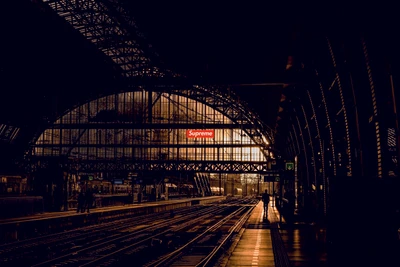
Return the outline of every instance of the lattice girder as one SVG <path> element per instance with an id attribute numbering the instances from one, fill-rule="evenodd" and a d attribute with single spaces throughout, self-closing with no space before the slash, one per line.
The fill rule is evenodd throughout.
<path id="1" fill-rule="evenodd" d="M 220 91 L 216 89 L 212 90 L 208 90 L 202 87 L 195 86 L 192 90 L 170 90 L 171 93 L 184 96 L 195 100 L 205 104 L 211 107 L 225 115 L 234 122 L 239 124 L 240 123 L 246 122 L 246 124 L 253 125 L 252 129 L 246 131 L 255 143 L 261 146 L 261 147 L 268 148 L 269 146 L 266 141 L 266 137 L 273 143 L 272 133 L 266 129 L 269 129 L 263 122 L 247 109 L 241 105 L 241 103 L 237 100 L 233 99 L 227 95 L 223 95 Z"/>
<path id="2" fill-rule="evenodd" d="M 162 77 L 170 71 L 163 72 L 153 65 L 151 63 L 142 47 L 138 44 L 137 40 L 142 40 L 143 37 L 138 30 L 135 23 L 119 4 L 118 1 L 110 0 L 89 0 L 85 1 L 71 0 L 41 0 L 50 6 L 58 15 L 62 17 L 85 37 L 93 43 L 123 69 L 126 77 L 139 76 L 147 76 Z M 214 88 L 209 89 L 202 87 L 201 90 L 190 90 L 192 98 L 197 98 L 202 97 L 203 101 L 229 117 L 236 122 L 244 117 L 251 122 L 262 131 L 257 136 L 261 141 L 264 134 L 273 142 L 273 136 L 261 121 L 255 117 L 249 118 L 249 109 L 237 103 L 239 101 L 231 101 L 226 95 L 222 95 Z"/>
<path id="3" fill-rule="evenodd" d="M 124 12 L 122 8 L 113 1 L 99 0 L 87 0 L 83 1 L 73 0 L 41 0 L 51 7 L 53 11 L 63 18 L 74 28 L 95 45 L 101 51 L 112 59 L 116 64 L 120 66 L 125 77 L 138 76 L 151 76 L 162 77 L 166 74 L 161 71 L 152 64 L 150 58 L 145 55 L 144 48 L 136 41 L 144 38 L 138 32 L 132 20 L 128 20 L 128 15 Z M 131 28 L 136 30 L 127 29 L 124 23 L 128 23 Z"/>
<path id="4" fill-rule="evenodd" d="M 91 161 L 88 160 L 84 161 L 76 161 L 67 163 L 61 166 L 71 171 L 84 172 L 100 172 L 127 171 L 131 172 L 154 171 L 174 172 L 179 171 L 209 172 L 212 173 L 253 173 L 262 174 L 271 172 L 268 168 L 268 164 L 260 162 L 245 162 L 235 161 L 219 162 L 206 161 L 208 162 L 200 161 L 185 161 L 181 162 L 177 161 L 173 162 L 153 161 L 137 161 L 133 162 L 116 160 L 117 161 L 105 161 L 95 160 Z M 34 164 L 35 168 L 39 169 L 48 167 L 46 160 L 40 161 L 40 157 L 36 159 L 41 163 Z"/>
<path id="5" fill-rule="evenodd" d="M 115 0 L 89 0 L 85 1 L 71 0 L 41 0 L 52 8 L 58 15 L 62 17 L 100 50 L 123 69 L 123 76 L 131 78 L 136 76 L 163 77 L 170 72 L 172 77 L 178 76 L 168 70 L 161 70 L 154 65 L 140 42 L 143 38 L 132 19 Z M 259 146 L 268 160 L 269 142 L 273 143 L 273 133 L 253 112 L 230 93 L 226 93 L 216 88 L 195 86 L 184 90 L 171 87 L 169 90 L 162 89 L 160 90 L 195 100 L 212 108 L 226 116 L 238 126 Z M 201 171 L 210 170 L 218 172 L 237 172 L 246 170 L 248 172 L 258 172 L 264 170 L 262 163 L 239 163 L 230 165 L 224 162 L 221 166 L 215 163 L 200 163 L 196 162 L 188 165 L 185 163 L 163 162 L 163 164 L 157 162 L 153 167 L 163 170 L 176 169 Z M 149 170 L 149 162 L 145 167 L 135 163 L 130 165 L 126 163 L 120 164 L 113 162 L 97 163 L 88 162 L 79 164 L 82 169 L 105 169 L 109 168 L 136 169 L 144 169 Z"/>

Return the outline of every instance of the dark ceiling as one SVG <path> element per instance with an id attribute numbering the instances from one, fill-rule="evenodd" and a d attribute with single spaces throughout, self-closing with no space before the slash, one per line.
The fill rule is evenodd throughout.
<path id="1" fill-rule="evenodd" d="M 229 8 L 215 5 L 209 6 L 202 6 L 159 4 L 155 7 L 153 3 L 144 1 L 140 4 L 134 4 L 125 6 L 136 19 L 141 30 L 146 36 L 167 66 L 190 77 L 201 77 L 204 82 L 223 84 L 281 82 L 287 57 L 288 32 L 279 16 L 273 12 L 264 12 L 260 6 L 234 7 Z M 1 28 L 2 40 L 0 57 L 2 98 L 0 108 L 2 120 L 23 124 L 32 122 L 36 118 L 57 110 L 70 100 L 90 95 L 112 85 L 113 75 L 112 67 L 92 46 L 60 19 L 42 11 L 29 0 L 1 2 Z M 241 87 L 235 89 L 250 105 L 258 111 L 268 124 L 273 125 L 281 89 L 274 87 Z"/>
<path id="2" fill-rule="evenodd" d="M 221 4 L 201 2 L 197 4 L 192 2 L 171 4 L 166 1 L 132 1 L 124 0 L 126 7 L 136 19 L 139 27 L 153 45 L 166 65 L 180 73 L 196 78 L 200 77 L 206 82 L 226 85 L 256 83 L 282 82 L 287 58 L 290 53 L 290 42 L 293 31 L 306 25 L 313 25 L 307 29 L 315 34 L 323 34 L 328 29 L 335 29 L 334 25 L 338 24 L 337 19 L 333 23 L 326 14 L 298 6 L 262 4 Z M 98 92 L 112 87 L 115 73 L 111 64 L 83 38 L 58 18 L 42 11 L 30 0 L 17 0 L 13 1 L 2 1 L 0 8 L 1 41 L 0 60 L 0 87 L 2 95 L 0 102 L 0 121 L 27 125 L 32 124 L 38 118 L 56 110 L 64 110 L 70 101 L 94 95 Z M 281 91 L 280 87 L 263 86 L 231 87 L 258 112 L 268 125 L 274 126 Z M 338 23 L 346 24 L 341 16 L 345 9 L 337 8 L 340 12 L 335 14 L 335 18 L 341 18 Z"/>
<path id="3" fill-rule="evenodd" d="M 166 64 L 184 74 L 201 76 L 206 80 L 227 83 L 276 82 L 282 81 L 282 74 L 286 63 L 288 42 L 290 35 L 289 28 L 283 16 L 271 10 L 266 10 L 264 4 L 254 4 L 240 5 L 236 4 L 224 5 L 215 3 L 211 4 L 195 4 L 191 2 L 172 4 L 167 1 L 160 1 L 156 4 L 151 1 L 126 1 L 141 30 L 145 33 L 149 40 L 154 46 Z"/>
<path id="4" fill-rule="evenodd" d="M 166 1 L 125 1 L 127 8 L 135 18 L 139 27 L 145 34 L 166 65 L 179 72 L 192 77 L 201 77 L 205 83 L 228 85 L 239 84 L 282 83 L 288 54 L 291 35 L 293 26 L 281 11 L 276 12 L 272 6 L 266 7 L 264 3 L 242 4 L 232 4 L 197 2 L 183 2 L 172 4 Z M 282 87 L 276 86 L 229 86 L 254 109 L 268 125 L 274 127 Z"/>

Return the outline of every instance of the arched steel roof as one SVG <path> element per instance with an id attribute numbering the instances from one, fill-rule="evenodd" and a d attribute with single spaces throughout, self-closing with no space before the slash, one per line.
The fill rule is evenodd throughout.
<path id="1" fill-rule="evenodd" d="M 272 130 L 264 123 L 244 104 L 239 101 L 233 93 L 224 92 L 216 88 L 209 89 L 204 87 L 195 85 L 189 89 L 175 89 L 171 87 L 163 87 L 153 88 L 152 92 L 159 92 L 157 93 L 167 92 L 173 94 L 178 95 L 197 101 L 214 109 L 230 119 L 234 123 L 240 125 L 245 133 L 258 145 L 262 148 L 265 155 L 268 159 L 273 140 Z M 102 97 L 106 96 L 111 94 L 102 94 L 98 97 L 89 99 L 81 103 L 75 105 L 69 109 L 65 110 L 55 121 L 78 107 Z M 42 132 L 54 122 L 49 122 L 49 124 L 43 126 L 36 134 L 30 143 L 33 146 Z M 145 87 L 140 86 L 135 88 L 142 91 Z M 134 91 L 132 86 L 131 88 L 127 88 L 126 92 Z"/>
<path id="2" fill-rule="evenodd" d="M 241 172 L 263 173 L 268 171 L 268 160 L 271 156 L 268 137 L 259 129 L 259 125 L 252 120 L 251 114 L 243 107 L 238 108 L 236 100 L 232 102 L 222 95 L 216 95 L 215 90 L 211 93 L 198 86 L 185 90 L 157 90 L 147 91 L 141 86 L 134 91 L 120 92 L 91 100 L 66 111 L 51 125 L 33 140 L 27 159 L 33 169 L 45 167 L 50 162 L 58 162 L 65 165 L 69 169 L 83 171 L 140 171 L 153 170 L 174 171 Z M 215 134 L 211 140 L 202 139 L 195 143 L 184 137 L 186 129 L 203 129 L 211 129 Z M 155 134 L 163 129 L 169 129 L 167 139 L 153 140 Z M 107 119 L 101 117 L 102 111 L 115 112 L 116 117 L 112 116 Z M 167 103 L 177 107 L 166 109 Z M 179 115 L 177 122 L 173 118 L 173 114 Z M 158 157 L 165 153 L 166 158 Z M 149 129 L 151 134 L 149 138 L 147 133 Z M 97 139 L 101 135 L 104 140 Z M 154 118 L 150 119 L 150 113 Z"/>
<path id="3" fill-rule="evenodd" d="M 122 77 L 126 78 L 139 77 L 145 78 L 145 84 L 148 79 L 164 77 L 178 78 L 180 75 L 161 67 L 156 54 L 152 50 L 138 29 L 135 22 L 116 0 L 90 0 L 86 1 L 64 0 L 41 0 L 63 19 L 113 61 L 121 70 Z M 274 140 L 272 130 L 227 88 L 220 88 L 200 86 L 192 86 L 185 88 L 170 86 L 156 86 L 152 91 L 168 92 L 190 98 L 205 104 L 222 113 L 236 123 L 245 126 L 243 130 L 251 137 L 254 142 L 264 149 L 267 156 Z M 122 88 L 123 92 L 138 87 L 133 79 L 128 88 Z M 80 106 L 91 99 L 87 99 L 79 104 Z M 40 129 L 43 131 L 52 122 Z M 93 99 L 100 96 L 96 95 Z"/>

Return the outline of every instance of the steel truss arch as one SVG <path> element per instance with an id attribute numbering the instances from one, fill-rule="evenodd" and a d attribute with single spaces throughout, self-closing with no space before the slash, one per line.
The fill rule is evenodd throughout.
<path id="1" fill-rule="evenodd" d="M 75 142 L 70 144 L 65 145 L 60 143 L 59 147 L 60 155 L 68 157 L 73 149 L 96 147 L 101 147 L 105 148 L 110 147 L 125 147 L 124 145 L 84 144 L 82 145 L 77 143 L 88 129 L 102 130 L 107 129 L 166 129 L 170 128 L 179 129 L 200 129 L 205 127 L 214 128 L 214 122 L 217 127 L 214 129 L 236 129 L 246 134 L 253 143 L 235 144 L 199 145 L 165 144 L 130 145 L 132 149 L 186 149 L 200 147 L 213 149 L 244 148 L 258 147 L 263 155 L 265 160 L 253 162 L 238 159 L 231 163 L 218 161 L 218 163 L 211 160 L 196 161 L 178 160 L 166 160 L 160 163 L 151 161 L 145 162 L 145 168 L 153 168 L 164 171 L 186 169 L 191 170 L 221 172 L 248 172 L 257 173 L 264 172 L 268 169 L 267 162 L 269 155 L 269 144 L 265 135 L 260 136 L 261 132 L 251 116 L 251 111 L 244 114 L 245 108 L 230 98 L 224 98 L 223 94 L 216 95 L 217 90 L 214 90 L 212 95 L 202 88 L 194 87 L 192 89 L 180 90 L 157 91 L 151 90 L 146 91 L 143 87 L 138 87 L 136 91 L 129 90 L 125 92 L 106 94 L 101 98 L 95 98 L 82 104 L 76 105 L 72 108 L 64 112 L 52 125 L 47 127 L 48 130 L 55 129 L 59 129 L 59 134 L 63 136 L 61 129 L 74 129 L 80 133 L 74 138 Z M 153 114 L 153 106 L 162 97 L 170 101 L 170 96 L 181 97 L 192 100 L 196 103 L 206 106 L 220 114 L 230 122 L 230 124 L 223 124 L 212 121 L 209 123 L 192 124 L 188 123 L 168 124 L 138 124 L 116 125 L 104 123 L 95 124 L 62 124 L 61 119 L 70 113 L 75 112 L 79 113 L 80 107 L 87 106 L 88 110 L 90 103 L 109 97 L 116 99 L 122 95 L 128 93 L 136 93 L 150 94 L 155 97 L 156 101 L 151 100 L 151 114 Z M 103 170 L 104 165 L 111 170 L 115 170 L 119 168 L 122 170 L 141 170 L 139 162 L 136 157 L 133 162 L 123 158 L 117 158 L 106 162 L 85 160 L 77 162 L 71 162 L 72 159 L 66 160 L 65 165 L 76 170 Z M 31 148 L 52 149 L 57 148 L 58 144 L 38 144 L 39 137 L 44 135 L 45 131 L 36 137 Z M 29 163 L 42 167 L 46 165 L 41 158 L 30 153 Z M 68 152 L 60 152 L 66 149 L 68 149 Z M 149 100 L 143 100 L 143 104 Z M 199 116 L 205 116 L 202 114 L 198 113 Z M 104 111 L 109 110 L 105 107 Z M 239 110 L 235 109 L 240 106 Z"/>
<path id="2" fill-rule="evenodd" d="M 137 77 L 141 79 L 152 78 L 169 77 L 176 78 L 182 76 L 169 70 L 161 69 L 153 60 L 158 58 L 154 52 L 150 54 L 151 50 L 143 35 L 139 30 L 134 20 L 121 5 L 118 0 L 90 0 L 86 1 L 70 0 L 40 0 L 55 12 L 101 51 L 121 67 L 123 73 L 122 76 L 128 79 L 128 83 L 133 78 Z M 202 99 L 209 106 L 232 118 L 233 121 L 240 123 L 245 122 L 249 122 L 255 125 L 255 130 L 247 132 L 258 145 L 265 147 L 265 143 L 274 143 L 274 135 L 271 129 L 264 124 L 257 116 L 249 113 L 249 108 L 232 97 L 233 93 L 226 94 L 214 87 L 207 88 L 198 86 L 194 86 L 197 90 L 190 89 L 185 96 L 195 100 Z M 173 90 L 176 94 L 181 93 L 180 90 Z"/>
<path id="3" fill-rule="evenodd" d="M 158 59 L 157 53 L 152 53 L 151 48 L 138 28 L 134 20 L 118 2 L 114 0 L 87 0 L 83 1 L 75 0 L 40 0 L 45 4 L 51 8 L 56 14 L 65 20 L 76 30 L 92 43 L 115 63 L 120 66 L 123 77 L 142 77 L 146 76 L 151 77 L 178 77 L 179 75 L 167 69 L 162 69 L 153 61 Z"/>
<path id="4" fill-rule="evenodd" d="M 197 101 L 214 109 L 222 114 L 235 123 L 239 125 L 242 130 L 258 145 L 263 148 L 264 155 L 268 158 L 270 156 L 268 151 L 273 151 L 272 147 L 274 142 L 272 130 L 255 114 L 237 98 L 236 100 L 234 95 L 231 91 L 229 95 L 216 88 L 210 89 L 194 85 L 191 89 L 174 89 L 169 86 L 155 88 L 151 91 L 160 93 L 168 93 L 178 95 Z M 56 121 L 60 118 L 78 107 L 100 98 L 118 94 L 116 93 L 105 93 L 77 104 L 64 112 L 53 121 Z M 118 93 L 128 92 L 133 92 L 145 90 L 145 87 L 141 86 L 136 87 L 130 86 L 130 88 Z M 34 145 L 44 129 L 42 129 L 35 135 L 30 144 Z M 54 123 L 50 123 L 46 126 L 48 127 Z"/>
<path id="5" fill-rule="evenodd" d="M 235 95 L 231 92 L 229 96 L 216 88 L 207 88 L 194 85 L 195 90 L 171 90 L 174 94 L 181 95 L 200 102 L 218 111 L 236 123 L 246 125 L 254 125 L 252 132 L 246 132 L 253 140 L 257 144 L 267 149 L 269 149 L 274 140 L 272 130 L 255 114 L 246 106 L 238 98 L 234 99 Z M 186 94 L 182 93 L 186 91 Z"/>
<path id="6" fill-rule="evenodd" d="M 103 97 L 141 90 L 153 93 L 158 93 L 158 97 L 165 93 L 185 97 L 202 104 L 223 115 L 235 125 L 258 146 L 266 161 L 271 156 L 270 152 L 274 141 L 274 135 L 271 129 L 242 102 L 227 88 L 222 88 L 187 85 L 183 88 L 174 84 L 179 82 L 180 75 L 166 69 L 161 68 L 156 54 L 151 52 L 151 48 L 138 29 L 133 19 L 121 6 L 118 0 L 90 0 L 86 1 L 70 0 L 40 0 L 47 6 L 76 30 L 121 68 L 121 72 L 124 84 L 119 92 L 111 92 L 103 95 Z M 55 118 L 55 121 L 74 109 L 98 99 L 99 95 L 85 101 L 64 112 L 59 118 Z M 165 80 L 170 79 L 170 85 L 150 86 L 153 82 L 161 78 Z M 32 140 L 31 147 L 35 145 L 40 136 L 36 135 Z M 85 131 L 81 129 L 77 141 L 82 137 Z M 71 153 L 73 146 L 71 146 L 67 154 Z M 51 125 L 50 120 L 47 126 Z"/>

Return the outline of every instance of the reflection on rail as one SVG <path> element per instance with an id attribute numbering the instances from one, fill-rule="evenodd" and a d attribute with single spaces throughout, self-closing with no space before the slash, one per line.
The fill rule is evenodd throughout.
<path id="1" fill-rule="evenodd" d="M 170 212 L 169 211 L 117 220 L 111 222 L 75 229 L 61 233 L 42 236 L 22 241 L 5 244 L 0 246 L 0 266 L 124 266 L 128 262 L 134 262 L 139 266 L 173 266 L 181 261 L 189 261 L 191 266 L 205 266 L 217 259 L 218 251 L 223 247 L 229 244 L 229 240 L 241 227 L 258 201 L 254 199 L 231 199 L 207 205 L 202 205 L 180 208 Z"/>

